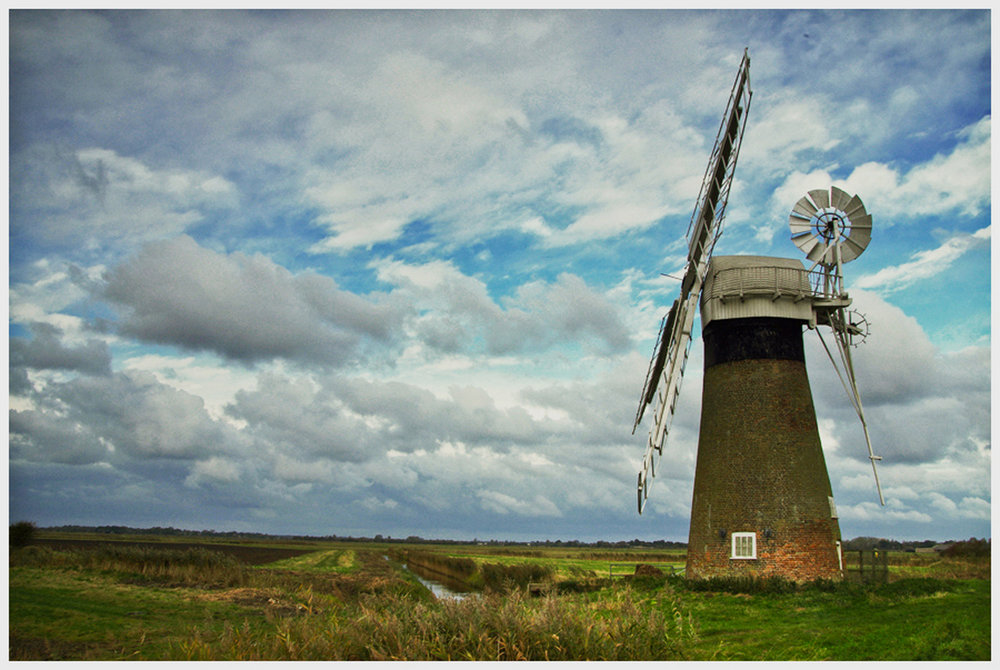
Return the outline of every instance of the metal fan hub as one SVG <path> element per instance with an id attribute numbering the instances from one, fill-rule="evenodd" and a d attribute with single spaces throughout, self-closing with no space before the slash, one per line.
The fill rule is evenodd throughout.
<path id="1" fill-rule="evenodd" d="M 866 211 L 863 203 L 857 195 L 851 196 L 837 187 L 811 190 L 796 203 L 788 217 L 793 241 L 806 255 L 807 259 L 825 267 L 834 267 L 857 258 L 864 251 L 871 239 L 872 218 Z"/>
<path id="2" fill-rule="evenodd" d="M 840 231 L 845 227 L 844 220 L 837 211 L 821 211 L 816 218 L 816 232 L 826 240 L 830 241 L 835 239 L 840 235 Z"/>

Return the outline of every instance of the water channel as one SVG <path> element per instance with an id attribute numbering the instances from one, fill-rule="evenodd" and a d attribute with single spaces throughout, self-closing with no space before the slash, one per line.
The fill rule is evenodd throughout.
<path id="1" fill-rule="evenodd" d="M 429 570 L 417 565 L 410 566 L 404 562 L 401 567 L 415 576 L 419 582 L 431 591 L 436 598 L 440 599 L 444 598 L 463 599 L 475 593 L 462 582 Z"/>

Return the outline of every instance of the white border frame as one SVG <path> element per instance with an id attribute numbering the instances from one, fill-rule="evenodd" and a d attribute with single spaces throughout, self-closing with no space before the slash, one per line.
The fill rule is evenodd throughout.
<path id="1" fill-rule="evenodd" d="M 730 558 L 736 560 L 755 560 L 757 557 L 757 549 L 756 532 L 732 532 L 731 549 L 731 554 Z M 748 556 L 737 556 L 736 554 L 737 538 L 746 538 L 748 537 L 752 539 L 751 546 L 751 551 L 752 555 Z"/>

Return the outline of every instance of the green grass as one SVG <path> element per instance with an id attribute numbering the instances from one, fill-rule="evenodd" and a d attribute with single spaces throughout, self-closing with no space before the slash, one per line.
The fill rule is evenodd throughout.
<path id="1" fill-rule="evenodd" d="M 33 546 L 11 552 L 9 630 L 11 659 L 260 660 L 373 660 L 377 659 L 556 660 L 988 660 L 990 656 L 990 582 L 986 579 L 956 579 L 945 575 L 982 571 L 984 565 L 939 560 L 899 560 L 892 570 L 919 570 L 938 577 L 907 578 L 876 586 L 832 582 L 807 588 L 720 582 L 707 592 L 672 576 L 606 580 L 607 560 L 568 551 L 509 556 L 472 550 L 438 549 L 441 554 L 473 558 L 478 564 L 541 566 L 589 585 L 531 599 L 523 590 L 497 591 L 459 601 L 435 601 L 414 578 L 383 557 L 384 547 L 323 545 L 315 552 L 255 567 L 216 553 L 186 549 L 102 547 L 54 551 Z M 597 578 L 583 577 L 592 561 L 601 568 Z"/>
<path id="2" fill-rule="evenodd" d="M 356 554 L 354 550 L 342 549 L 319 551 L 270 563 L 266 566 L 270 568 L 319 572 L 346 573 L 357 569 Z"/>
<path id="3" fill-rule="evenodd" d="M 96 659 L 158 659 L 169 655 L 169 641 L 186 635 L 193 622 L 206 630 L 221 630 L 225 621 L 239 614 L 240 608 L 228 603 L 197 600 L 195 590 L 123 584 L 111 576 L 55 570 L 18 567 L 10 571 L 9 633 L 11 640 L 11 658 Z M 28 652 L 23 657 L 17 650 Z"/>
<path id="4" fill-rule="evenodd" d="M 969 580 L 937 583 L 933 592 L 908 593 L 891 584 L 866 589 L 848 584 L 831 593 L 808 589 L 797 593 L 756 595 L 736 594 L 706 594 L 705 598 L 688 600 L 692 615 L 699 624 L 699 652 L 718 660 L 982 660 L 990 658 L 990 582 Z"/>

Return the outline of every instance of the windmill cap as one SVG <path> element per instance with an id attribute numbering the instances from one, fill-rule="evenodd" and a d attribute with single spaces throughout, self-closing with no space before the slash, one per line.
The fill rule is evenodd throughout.
<path id="1" fill-rule="evenodd" d="M 712 256 L 709 267 L 709 275 L 714 271 L 726 270 L 736 268 L 759 268 L 763 267 L 786 268 L 804 270 L 805 267 L 801 260 L 788 258 L 747 255 L 731 255 L 729 256 Z"/>
<path id="2" fill-rule="evenodd" d="M 788 318 L 808 322 L 812 317 L 812 293 L 808 272 L 803 263 L 797 259 L 739 255 L 735 256 L 714 256 L 710 262 L 701 299 L 702 323 L 704 328 L 711 320 L 760 317 Z"/>

